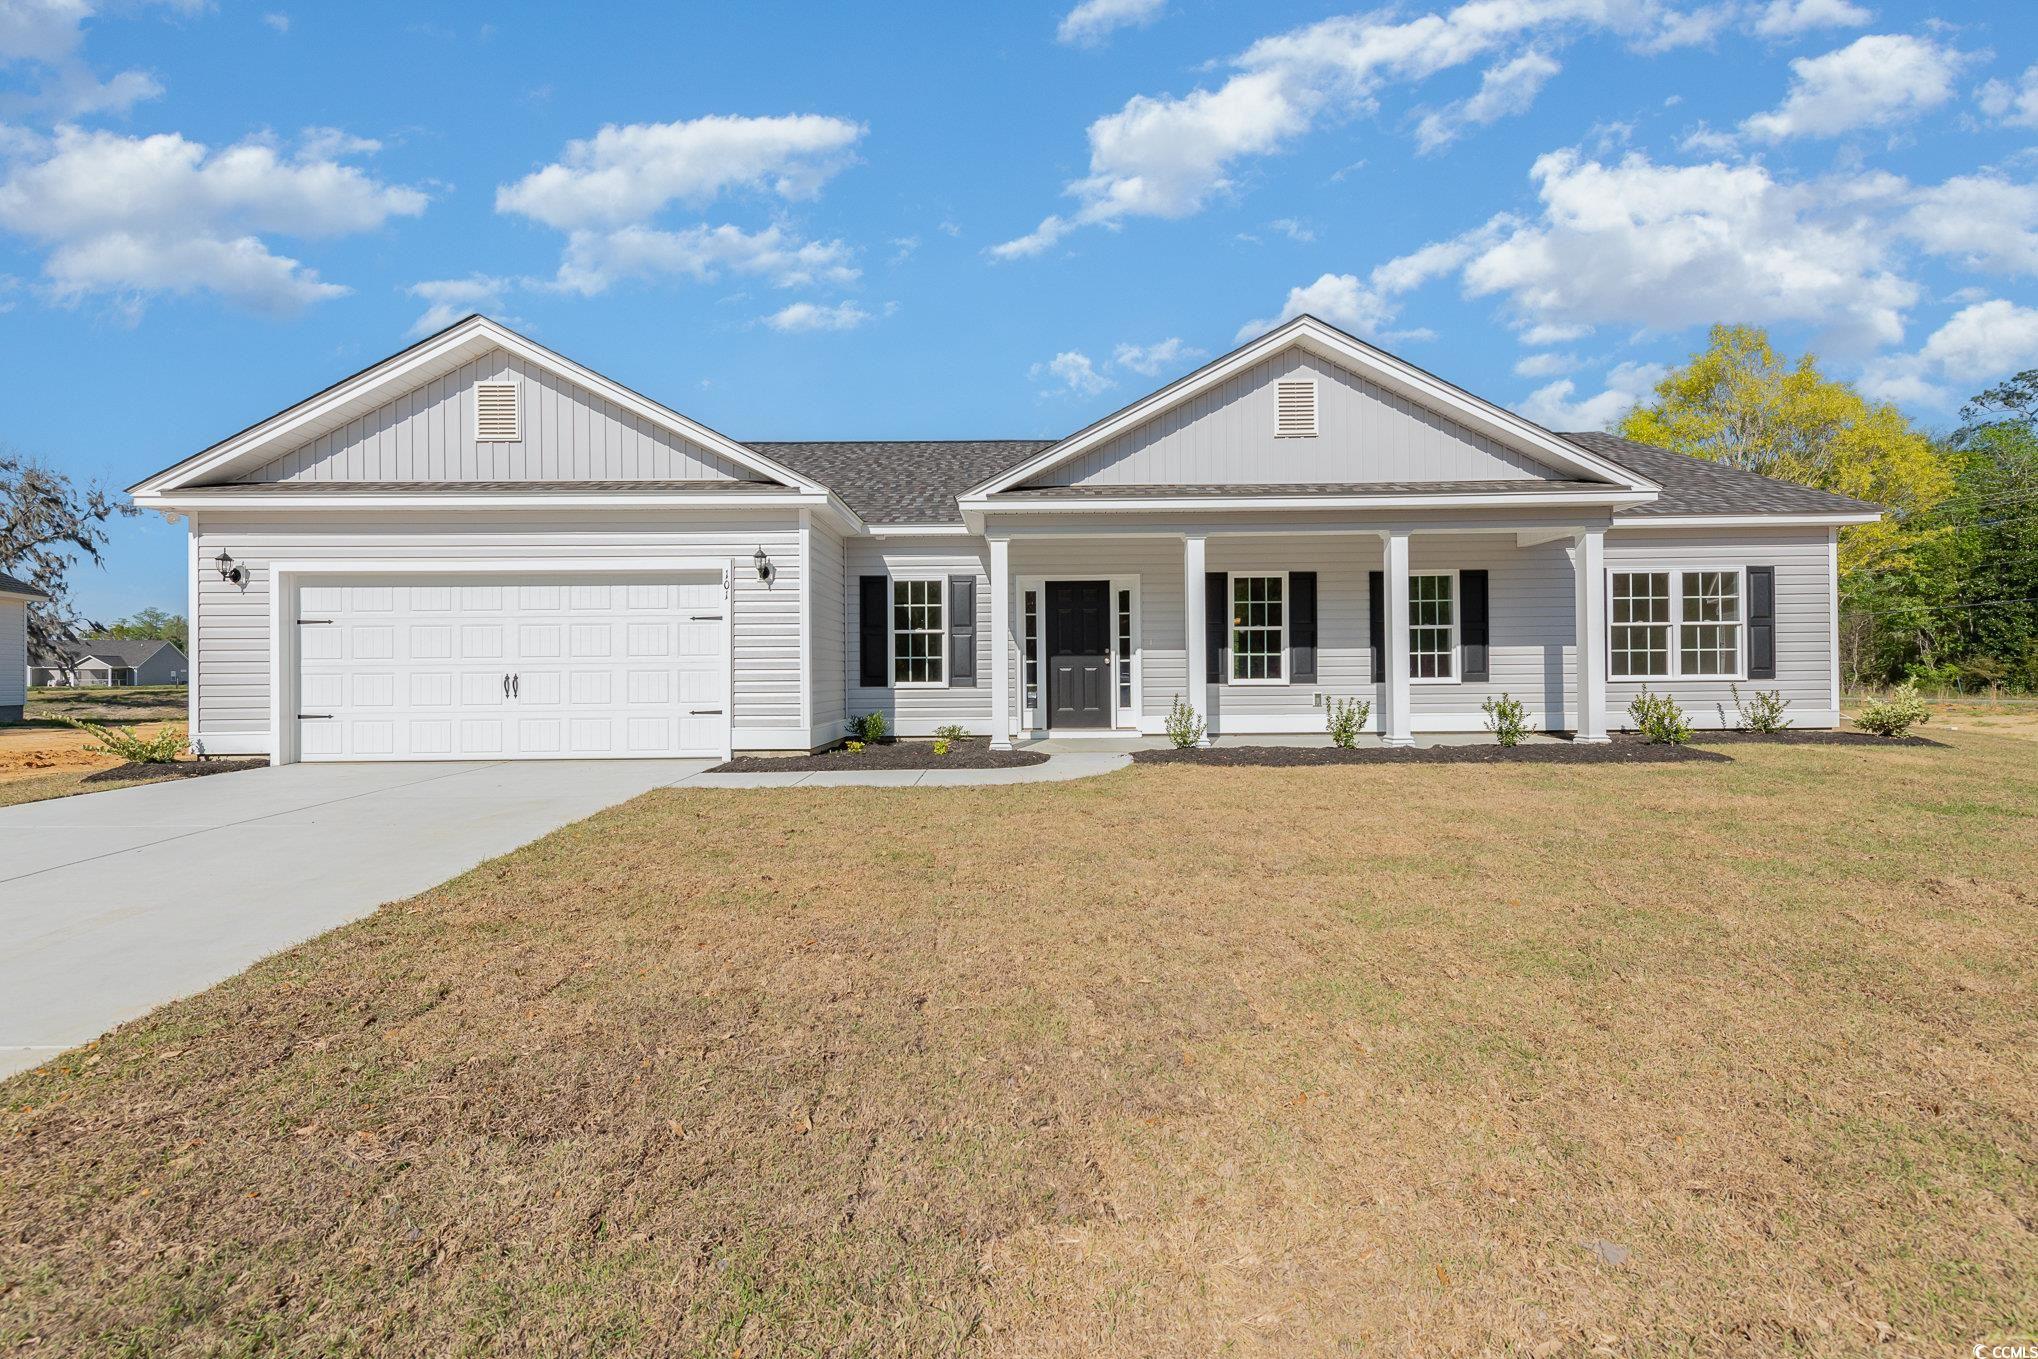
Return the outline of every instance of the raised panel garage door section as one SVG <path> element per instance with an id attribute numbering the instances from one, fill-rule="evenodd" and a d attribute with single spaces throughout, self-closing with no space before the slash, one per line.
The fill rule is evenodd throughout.
<path id="1" fill-rule="evenodd" d="M 413 584 L 369 577 L 308 579 L 297 590 L 299 748 L 304 761 L 457 760 L 719 756 L 727 747 L 728 697 L 724 591 L 719 574 L 644 576 L 450 576 Z"/>

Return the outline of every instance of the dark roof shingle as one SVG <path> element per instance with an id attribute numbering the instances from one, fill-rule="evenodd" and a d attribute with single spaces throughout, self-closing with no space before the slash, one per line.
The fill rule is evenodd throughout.
<path id="1" fill-rule="evenodd" d="M 1618 512 L 1619 519 L 1673 516 L 1850 513 L 1873 513 L 1881 507 L 1853 498 L 1763 476 L 1732 466 L 1598 432 L 1575 432 L 1558 436 L 1661 486 L 1657 501 Z"/>
<path id="2" fill-rule="evenodd" d="M 956 500 L 964 491 L 1027 460 L 1058 441 L 1035 440 L 745 442 L 750 448 L 833 490 L 849 508 L 870 524 L 961 524 Z"/>
<path id="3" fill-rule="evenodd" d="M 0 595 L 40 599 L 44 597 L 41 591 L 32 585 L 0 572 Z"/>

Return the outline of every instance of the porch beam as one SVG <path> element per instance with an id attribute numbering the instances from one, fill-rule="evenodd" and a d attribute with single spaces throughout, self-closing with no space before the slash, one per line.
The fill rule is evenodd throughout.
<path id="1" fill-rule="evenodd" d="M 1386 599 L 1384 685 L 1387 712 L 1380 726 L 1383 744 L 1390 746 L 1413 746 L 1410 671 L 1409 532 L 1394 529 L 1384 534 L 1384 590 Z"/>
<path id="2" fill-rule="evenodd" d="M 1211 717 L 1208 707 L 1207 663 L 1209 639 L 1206 634 L 1206 539 L 1201 535 L 1184 535 L 1184 610 L 1186 675 L 1183 698 L 1206 724 L 1205 734 L 1197 746 L 1206 747 L 1210 744 L 1207 725 Z"/>
<path id="3" fill-rule="evenodd" d="M 1011 650 L 1012 618 L 1009 540 L 1002 536 L 988 539 L 992 626 L 992 694 L 993 716 L 990 749 L 1001 751 L 1013 749 L 1014 714 L 1012 699 Z"/>
<path id="4" fill-rule="evenodd" d="M 1578 706 L 1574 740 L 1586 743 L 1605 743 L 1608 739 L 1605 714 L 1607 694 L 1607 634 L 1605 614 L 1605 530 L 1591 529 L 1577 533 L 1574 548 L 1576 603 L 1573 692 Z"/>

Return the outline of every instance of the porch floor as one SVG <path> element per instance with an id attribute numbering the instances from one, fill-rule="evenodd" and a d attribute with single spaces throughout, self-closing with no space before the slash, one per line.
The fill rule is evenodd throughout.
<path id="1" fill-rule="evenodd" d="M 1021 736 L 1014 741 L 1014 748 L 1051 754 L 1118 753 L 1168 749 L 1172 744 L 1166 737 L 1115 733 L 1078 736 Z M 1331 744 L 1327 734 L 1243 734 L 1211 736 L 1212 746 L 1324 747 Z M 1413 739 L 1416 747 L 1490 744 L 1494 739 L 1490 732 L 1461 733 L 1417 733 Z M 1565 737 L 1537 731 L 1524 737 L 1524 743 L 1548 743 L 1569 740 Z M 1364 733 L 1356 740 L 1359 748 L 1376 748 L 1382 744 L 1378 736 Z"/>

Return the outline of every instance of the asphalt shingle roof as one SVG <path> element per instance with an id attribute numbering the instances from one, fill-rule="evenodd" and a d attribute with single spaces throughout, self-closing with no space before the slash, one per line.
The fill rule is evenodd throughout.
<path id="1" fill-rule="evenodd" d="M 42 598 L 42 592 L 32 585 L 0 572 L 0 595 L 17 596 L 25 596 L 36 599 Z"/>
<path id="2" fill-rule="evenodd" d="M 1059 441 L 1039 440 L 793 442 L 749 442 L 744 445 L 831 489 L 867 523 L 956 524 L 963 522 L 955 500 L 963 491 L 1023 462 Z"/>
<path id="3" fill-rule="evenodd" d="M 85 638 L 65 648 L 74 658 L 97 658 L 117 667 L 133 667 L 141 665 L 166 647 L 174 647 L 171 642 L 160 639 Z M 38 665 L 50 664 L 50 657 L 38 657 L 34 663 Z"/>
<path id="4" fill-rule="evenodd" d="M 1620 512 L 1619 518 L 1708 515 L 1854 513 L 1874 512 L 1881 508 L 1868 502 L 1767 477 L 1725 464 L 1639 443 L 1602 432 L 1576 432 L 1558 436 L 1658 484 L 1662 489 L 1657 501 Z"/>

